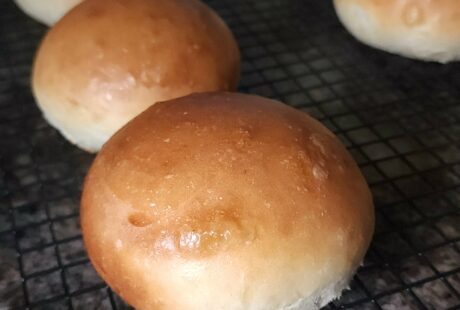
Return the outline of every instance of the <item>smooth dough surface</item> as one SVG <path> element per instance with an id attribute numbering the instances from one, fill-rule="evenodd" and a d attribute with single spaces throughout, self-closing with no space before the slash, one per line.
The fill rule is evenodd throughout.
<path id="1" fill-rule="evenodd" d="M 154 103 L 197 92 L 227 90 L 235 90 L 239 79 L 240 56 L 237 44 L 230 30 L 214 11 L 197 0 L 89 0 L 80 4 L 62 19 L 48 32 L 37 53 L 33 70 L 33 91 L 37 102 L 47 120 L 61 132 L 71 142 L 89 151 L 96 151 L 120 128 L 128 121 Z"/>
<path id="2" fill-rule="evenodd" d="M 370 191 L 354 160 L 335 136 L 321 124 L 307 115 L 276 101 L 254 96 L 226 93 L 207 93 L 193 95 L 154 105 L 133 120 L 111 138 L 98 155 L 86 179 L 81 204 L 81 223 L 85 244 L 92 262 L 99 273 L 116 292 L 137 309 L 213 309 L 258 310 L 283 309 L 317 309 L 340 295 L 363 259 L 373 233 L 374 213 Z"/>

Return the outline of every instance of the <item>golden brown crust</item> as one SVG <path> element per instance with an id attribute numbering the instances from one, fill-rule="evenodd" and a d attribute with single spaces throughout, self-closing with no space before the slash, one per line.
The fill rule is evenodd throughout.
<path id="1" fill-rule="evenodd" d="M 223 90 L 235 90 L 238 81 L 240 56 L 237 45 L 231 33 L 224 23 L 213 11 L 197 0 L 100 0 L 85 2 L 76 7 L 49 31 L 37 54 L 33 72 L 33 87 L 38 103 L 52 124 L 56 126 L 73 142 L 87 149 L 97 150 L 106 139 L 130 119 L 156 102 L 171 99 L 195 92 Z"/>
<path id="2" fill-rule="evenodd" d="M 319 123 L 305 114 L 274 101 L 254 96 L 225 93 L 209 93 L 188 96 L 153 106 L 129 123 L 106 144 L 97 157 L 86 179 L 82 201 L 81 217 L 85 243 L 91 259 L 106 281 L 130 303 L 140 309 L 201 309 L 204 304 L 215 310 L 220 304 L 201 295 L 190 301 L 184 292 L 180 301 L 174 296 L 182 287 L 191 293 L 196 287 L 211 292 L 216 287 L 227 286 L 215 299 L 247 305 L 242 307 L 225 306 L 229 309 L 274 309 L 290 303 L 330 284 L 348 277 L 358 266 L 369 244 L 373 229 L 373 210 L 370 192 L 356 164 L 335 136 Z M 220 268 L 220 278 L 212 278 L 212 268 Z M 193 274 L 187 281 L 187 272 Z"/>

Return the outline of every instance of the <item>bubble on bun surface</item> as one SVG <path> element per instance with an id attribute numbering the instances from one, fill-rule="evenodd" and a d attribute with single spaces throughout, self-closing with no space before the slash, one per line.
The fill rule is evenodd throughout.
<path id="1" fill-rule="evenodd" d="M 48 26 L 52 26 L 59 20 L 69 11 L 83 0 L 14 0 L 18 7 L 28 15 L 38 21 Z"/>
<path id="2" fill-rule="evenodd" d="M 337 137 L 316 120 L 301 112 L 279 102 L 256 96 L 227 93 L 202 93 L 188 96 L 154 105 L 128 123 L 107 142 L 97 156 L 86 178 L 81 203 L 81 224 L 85 245 L 92 263 L 103 278 L 120 296 L 137 309 L 246 309 L 250 310 L 291 309 L 317 309 L 340 295 L 362 261 L 373 233 L 374 217 L 372 198 L 368 187 L 357 165 Z"/>
<path id="3" fill-rule="evenodd" d="M 335 9 L 340 20 L 350 33 L 360 41 L 373 47 L 396 54 L 416 59 L 445 63 L 460 60 L 460 1 L 454 0 L 334 0 Z"/>
<path id="4" fill-rule="evenodd" d="M 240 55 L 235 39 L 226 25 L 213 11 L 198 0 L 89 0 L 78 5 L 48 32 L 37 53 L 34 65 L 32 83 L 35 98 L 46 119 L 71 142 L 88 151 L 96 152 L 108 138 L 131 119 L 154 103 L 180 97 L 191 93 L 211 91 L 234 90 L 239 79 Z"/>

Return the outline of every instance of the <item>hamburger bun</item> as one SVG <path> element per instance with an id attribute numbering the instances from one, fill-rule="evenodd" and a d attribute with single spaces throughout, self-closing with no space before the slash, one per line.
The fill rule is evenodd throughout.
<path id="1" fill-rule="evenodd" d="M 341 21 L 351 34 L 364 43 L 379 49 L 411 58 L 442 63 L 459 60 L 460 56 L 460 0 L 428 0 L 424 1 L 416 0 L 334 0 L 335 9 Z"/>
<path id="2" fill-rule="evenodd" d="M 97 156 L 86 178 L 81 203 L 81 224 L 85 245 L 94 267 L 111 288 L 135 308 L 179 310 L 198 309 L 232 309 L 259 310 L 282 309 L 318 309 L 340 295 L 362 261 L 373 234 L 374 214 L 370 191 L 354 160 L 335 136 L 316 120 L 301 112 L 276 101 L 248 95 L 225 93 L 207 93 L 192 95 L 154 105 L 127 124 L 108 141 Z"/>
<path id="3" fill-rule="evenodd" d="M 236 89 L 239 76 L 240 57 L 238 47 L 230 31 L 225 24 L 213 11 L 198 0 L 90 0 L 82 3 L 73 9 L 48 32 L 37 53 L 33 70 L 33 90 L 36 100 L 46 119 L 73 143 L 86 150 L 94 152 L 114 133 L 131 119 L 154 103 L 198 92 Z"/>

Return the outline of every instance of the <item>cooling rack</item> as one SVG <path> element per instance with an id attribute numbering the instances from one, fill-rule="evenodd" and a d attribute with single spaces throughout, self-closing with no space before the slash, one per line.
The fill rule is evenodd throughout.
<path id="1" fill-rule="evenodd" d="M 336 17 L 330 0 L 212 0 L 206 2 L 218 11 L 235 33 L 243 54 L 241 91 L 275 98 L 313 115 L 335 132 L 351 152 L 368 180 L 375 199 L 377 221 L 376 234 L 363 265 L 342 298 L 328 305 L 327 309 L 460 309 L 460 64 L 445 65 L 417 62 L 374 50 L 358 43 L 342 28 Z M 69 144 L 44 121 L 35 105 L 30 89 L 30 73 L 34 52 L 46 29 L 20 12 L 10 0 L 0 0 L 0 309 L 123 309 L 128 308 L 99 278 L 89 262 L 83 246 L 79 226 L 78 206 L 82 180 L 93 158 Z"/>

